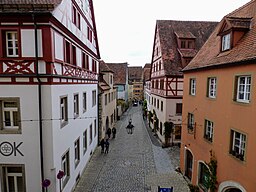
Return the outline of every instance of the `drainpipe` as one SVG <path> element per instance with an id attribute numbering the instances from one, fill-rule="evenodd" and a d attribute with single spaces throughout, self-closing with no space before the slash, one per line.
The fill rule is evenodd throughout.
<path id="1" fill-rule="evenodd" d="M 43 149 L 43 145 L 42 128 L 42 83 L 40 79 L 39 71 L 38 54 L 38 43 L 37 38 L 38 40 L 37 25 L 35 19 L 35 14 L 33 13 L 32 12 L 32 16 L 34 24 L 35 48 L 35 55 L 36 73 L 36 77 L 38 81 L 38 103 L 39 111 L 38 109 L 39 117 L 39 129 L 40 147 L 40 151 L 41 169 L 41 179 L 43 182 L 44 178 L 44 162 Z M 42 185 L 42 192 L 44 192 L 44 188 Z"/>

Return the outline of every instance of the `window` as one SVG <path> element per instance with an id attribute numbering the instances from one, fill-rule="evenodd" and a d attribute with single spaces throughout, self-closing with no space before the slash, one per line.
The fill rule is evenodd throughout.
<path id="1" fill-rule="evenodd" d="M 71 51 L 70 52 L 71 47 L 69 42 L 67 40 L 65 43 L 65 62 L 67 63 L 71 63 L 70 53 Z"/>
<path id="2" fill-rule="evenodd" d="M 91 43 L 92 41 L 92 31 L 88 25 L 87 27 L 87 38 Z"/>
<path id="3" fill-rule="evenodd" d="M 111 100 L 111 95 L 112 94 L 108 93 L 108 101 L 110 104 Z"/>
<path id="4" fill-rule="evenodd" d="M 209 173 L 208 168 L 204 163 L 200 162 L 199 163 L 199 169 L 198 182 L 201 189 L 202 187 L 203 191 L 208 191 L 207 188 L 208 180 L 209 180 L 208 176 L 208 174 L 209 176 L 208 171 Z"/>
<path id="5" fill-rule="evenodd" d="M 89 56 L 83 52 L 82 55 L 82 68 L 87 69 L 88 71 L 89 67 Z"/>
<path id="6" fill-rule="evenodd" d="M 105 94 L 105 105 L 107 105 L 107 94 Z"/>
<path id="7" fill-rule="evenodd" d="M 182 113 L 182 103 L 176 103 L 176 115 L 181 115 Z"/>
<path id="8" fill-rule="evenodd" d="M 94 137 L 96 137 L 97 133 L 97 124 L 95 119 L 94 121 Z"/>
<path id="9" fill-rule="evenodd" d="M 87 94 L 85 91 L 83 94 L 83 111 L 84 113 L 87 109 Z"/>
<path id="10" fill-rule="evenodd" d="M 157 109 L 159 109 L 159 99 L 157 99 Z"/>
<path id="11" fill-rule="evenodd" d="M 182 49 L 186 48 L 186 41 L 185 40 L 181 40 L 181 48 L 184 48 Z"/>
<path id="12" fill-rule="evenodd" d="M 1 166 L 0 164 L 1 171 L 0 169 L 0 178 L 4 179 L 3 180 L 3 191 L 10 192 L 24 192 L 26 191 L 25 182 L 25 171 L 24 166 L 20 165 L 5 165 Z"/>
<path id="13" fill-rule="evenodd" d="M 60 100 L 60 107 L 61 109 L 60 114 L 61 112 L 60 116 L 61 120 L 61 125 L 62 127 L 66 125 L 68 121 L 68 110 L 67 101 L 67 97 L 62 97 Z"/>
<path id="14" fill-rule="evenodd" d="M 92 93 L 92 107 L 96 105 L 96 90 L 93 90 Z"/>
<path id="15" fill-rule="evenodd" d="M 79 96 L 80 95 L 76 94 L 74 96 L 74 117 L 78 117 L 79 115 Z"/>
<path id="16" fill-rule="evenodd" d="M 75 160 L 74 158 L 75 163 L 75 167 L 79 164 L 80 160 L 80 139 L 79 138 L 75 141 L 74 146 L 74 154 L 75 152 L 74 156 Z"/>
<path id="17" fill-rule="evenodd" d="M 77 64 L 76 57 L 76 48 L 73 44 L 72 47 L 72 64 L 75 65 Z"/>
<path id="18" fill-rule="evenodd" d="M 86 129 L 83 133 L 83 153 L 85 154 L 87 150 L 87 131 Z"/>
<path id="19" fill-rule="evenodd" d="M 243 161 L 244 160 L 245 152 L 246 136 L 246 135 L 236 131 L 232 130 L 231 131 L 231 151 L 230 153 L 237 158 Z"/>
<path id="20" fill-rule="evenodd" d="M 189 91 L 190 95 L 195 95 L 196 93 L 196 79 L 190 79 L 190 93 Z"/>
<path id="21" fill-rule="evenodd" d="M 212 142 L 213 138 L 213 122 L 206 120 L 205 121 L 205 127 L 204 138 L 211 142 Z"/>
<path id="22" fill-rule="evenodd" d="M 192 113 L 188 113 L 188 130 L 189 130 L 193 131 L 194 127 L 194 123 L 195 125 L 194 120 L 194 115 Z"/>
<path id="23" fill-rule="evenodd" d="M 250 99 L 251 83 L 251 76 L 241 76 L 237 77 L 237 87 L 236 96 L 236 100 L 240 102 L 249 103 Z"/>
<path id="24" fill-rule="evenodd" d="M 160 81 L 160 89 L 163 90 L 164 88 L 164 80 L 162 78 Z"/>
<path id="25" fill-rule="evenodd" d="M 90 136 L 90 141 L 89 142 L 91 145 L 92 141 L 92 137 L 93 139 L 92 134 L 93 136 L 92 130 L 93 132 L 92 123 L 90 126 L 90 134 L 89 132 Z"/>
<path id="26" fill-rule="evenodd" d="M 17 98 L 0 98 L 0 122 L 1 122 L 0 126 L 0 130 L 7 131 L 7 132 L 12 131 L 10 132 L 20 130 L 21 126 L 20 121 L 20 114 L 19 103 L 19 99 Z"/>
<path id="27" fill-rule="evenodd" d="M 225 51 L 230 49 L 231 47 L 230 43 L 231 45 L 230 38 L 230 34 L 230 33 L 223 36 L 222 37 L 222 51 Z"/>
<path id="28" fill-rule="evenodd" d="M 212 98 L 216 98 L 216 78 L 208 78 L 208 95 L 207 93 L 208 97 Z"/>
<path id="29" fill-rule="evenodd" d="M 113 77 L 114 76 L 110 75 L 110 83 L 112 86 L 113 82 Z"/>
<path id="30" fill-rule="evenodd" d="M 161 101 L 161 111 L 163 111 L 163 101 Z"/>
<path id="31" fill-rule="evenodd" d="M 17 31 L 7 31 L 5 32 L 6 38 L 6 56 L 9 57 L 18 57 L 18 35 Z"/>
<path id="32" fill-rule="evenodd" d="M 61 168 L 64 173 L 64 175 L 62 179 L 63 183 L 62 188 L 64 188 L 64 187 L 68 181 L 70 176 L 70 161 L 69 157 L 70 159 L 69 151 L 68 151 L 62 156 L 61 161 Z"/>
<path id="33" fill-rule="evenodd" d="M 76 6 L 73 6 L 72 11 L 72 21 L 75 26 L 76 26 L 79 30 L 81 26 L 80 22 L 81 24 L 80 20 L 80 16 L 81 17 L 78 11 L 75 7 Z"/>

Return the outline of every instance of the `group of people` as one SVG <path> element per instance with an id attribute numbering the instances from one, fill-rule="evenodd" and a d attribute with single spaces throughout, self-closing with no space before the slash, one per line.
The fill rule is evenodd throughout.
<path id="1" fill-rule="evenodd" d="M 108 128 L 106 133 L 108 136 L 108 138 L 106 140 L 103 138 L 100 143 L 101 149 L 101 153 L 103 153 L 107 154 L 109 151 L 109 144 L 110 146 L 109 140 L 111 136 L 111 132 L 113 135 L 112 139 L 113 138 L 115 138 L 116 133 L 116 129 L 114 126 L 111 131 L 111 128 Z"/>

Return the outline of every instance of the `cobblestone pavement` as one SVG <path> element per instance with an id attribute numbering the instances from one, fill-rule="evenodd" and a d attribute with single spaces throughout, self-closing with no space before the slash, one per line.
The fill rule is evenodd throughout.
<path id="1" fill-rule="evenodd" d="M 166 187 L 174 186 L 174 192 L 189 192 L 187 184 L 181 175 L 174 170 L 179 164 L 179 149 L 176 147 L 163 149 L 157 139 L 152 134 L 143 120 L 141 113 L 141 109 L 139 106 L 130 108 L 116 124 L 117 134 L 115 139 L 110 139 L 110 149 L 108 154 L 101 154 L 100 146 L 97 148 L 80 179 L 78 184 L 75 189 L 75 192 L 157 192 L 157 186 Z M 132 123 L 135 127 L 134 128 L 133 134 L 128 134 L 125 127 L 127 126 L 130 116 L 132 119 Z"/>

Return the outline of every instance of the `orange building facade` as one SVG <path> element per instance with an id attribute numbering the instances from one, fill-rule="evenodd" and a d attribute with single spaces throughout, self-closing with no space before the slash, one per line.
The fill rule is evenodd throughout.
<path id="1" fill-rule="evenodd" d="M 199 187 L 201 191 L 236 192 L 252 192 L 256 191 L 256 156 L 255 152 L 256 144 L 256 54 L 256 26 L 255 21 L 256 15 L 255 11 L 256 7 L 256 2 L 253 0 L 223 18 L 212 34 L 193 60 L 188 65 L 183 71 L 184 75 L 182 130 L 182 140 L 180 156 L 180 164 L 181 172 L 190 180 L 192 184 Z M 216 167 L 212 166 L 210 163 L 214 163 Z M 216 182 L 211 180 L 216 178 Z M 211 188 L 210 185 L 216 186 Z"/>

